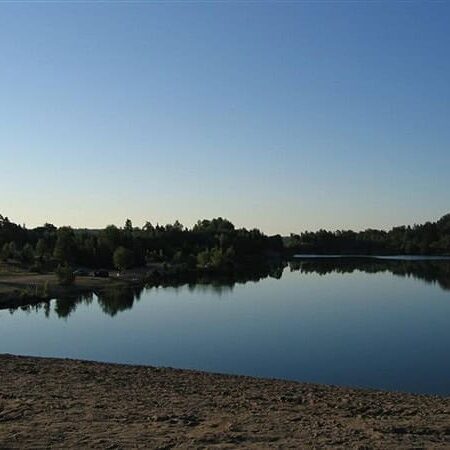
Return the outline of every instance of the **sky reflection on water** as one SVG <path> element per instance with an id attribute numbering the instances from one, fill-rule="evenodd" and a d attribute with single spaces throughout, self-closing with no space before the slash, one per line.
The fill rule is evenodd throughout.
<path id="1" fill-rule="evenodd" d="M 5 353 L 65 357 L 207 370 L 332 384 L 450 395 L 450 328 L 448 324 L 450 315 L 449 264 L 440 262 L 421 262 L 420 270 L 409 262 L 377 264 L 298 261 L 285 269 L 280 279 L 268 277 L 259 281 L 223 286 L 203 285 L 145 289 L 141 291 L 116 293 L 101 297 L 87 296 L 81 299 L 52 301 L 50 305 L 0 312 L 0 352 Z"/>

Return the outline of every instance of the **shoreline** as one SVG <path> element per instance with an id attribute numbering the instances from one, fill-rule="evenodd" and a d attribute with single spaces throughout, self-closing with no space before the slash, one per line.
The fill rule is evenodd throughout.
<path id="1" fill-rule="evenodd" d="M 443 397 L 359 389 L 232 375 L 226 375 L 188 370 L 104 363 L 64 359 L 17 356 L 2 354 L 0 360 L 0 445 L 6 447 L 79 447 L 124 448 L 143 446 L 150 448 L 222 448 L 349 447 L 391 448 L 406 447 L 448 448 L 450 444 L 450 397 Z"/>
<path id="2" fill-rule="evenodd" d="M 132 287 L 132 283 L 124 280 L 120 280 L 112 278 L 78 277 L 73 285 L 69 286 L 64 286 L 60 285 L 54 273 L 45 274 L 21 273 L 21 274 L 9 276 L 0 276 L 0 309 L 17 308 L 41 303 L 45 303 L 57 298 L 73 298 L 85 294 L 102 292 L 111 289 L 118 289 Z"/>
<path id="3" fill-rule="evenodd" d="M 83 276 L 76 276 L 74 283 L 68 286 L 61 285 L 54 272 L 40 273 L 30 272 L 23 268 L 0 266 L 0 309 L 18 308 L 48 302 L 54 299 L 72 299 L 78 296 L 93 294 L 100 295 L 116 290 L 136 289 L 151 286 L 180 286 L 186 284 L 213 284 L 220 283 L 226 285 L 256 281 L 269 277 L 274 278 L 281 278 L 284 269 L 289 266 L 291 270 L 306 272 L 316 271 L 326 273 L 339 269 L 348 272 L 360 269 L 373 273 L 377 271 L 391 271 L 394 275 L 407 276 L 411 275 L 429 282 L 436 280 L 443 289 L 450 290 L 450 274 L 448 265 L 439 265 L 449 261 L 448 257 L 413 257 L 399 255 L 395 257 L 378 255 L 314 255 L 298 255 L 289 259 L 279 260 L 270 259 L 251 265 L 237 267 L 231 271 L 217 271 L 206 269 L 188 269 L 177 266 L 154 265 L 150 267 L 140 267 L 119 273 L 108 268 L 109 277 Z M 422 262 L 428 264 L 427 268 L 421 267 Z"/>
<path id="4" fill-rule="evenodd" d="M 262 268 L 257 265 L 251 270 L 240 269 L 235 271 L 225 271 L 221 272 L 208 270 L 182 270 L 170 267 L 164 271 L 160 267 L 151 269 L 147 268 L 138 268 L 121 273 L 120 276 L 114 275 L 117 271 L 108 269 L 109 275 L 105 277 L 87 276 L 76 276 L 73 285 L 61 285 L 54 272 L 42 273 L 34 273 L 23 270 L 4 274 L 0 271 L 0 310 L 34 305 L 40 303 L 46 303 L 54 299 L 70 299 L 82 295 L 94 294 L 99 295 L 113 291 L 113 290 L 143 288 L 147 286 L 177 286 L 190 283 L 211 283 L 215 282 L 234 283 L 256 280 L 270 276 L 270 264 Z"/>

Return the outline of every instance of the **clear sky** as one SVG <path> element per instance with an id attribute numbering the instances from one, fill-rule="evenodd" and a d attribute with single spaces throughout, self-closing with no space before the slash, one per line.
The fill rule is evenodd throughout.
<path id="1" fill-rule="evenodd" d="M 99 227 L 131 218 L 134 224 L 180 221 L 191 226 L 198 218 L 227 217 L 239 226 L 258 227 L 268 233 L 286 233 L 323 227 L 331 229 L 381 227 L 434 220 L 450 210 L 450 4 L 445 2 L 178 2 L 0 2 L 0 213 L 30 227 L 49 221 L 57 225 Z"/>

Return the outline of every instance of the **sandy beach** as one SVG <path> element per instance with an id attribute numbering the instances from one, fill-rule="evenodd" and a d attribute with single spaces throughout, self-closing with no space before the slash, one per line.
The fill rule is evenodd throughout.
<path id="1" fill-rule="evenodd" d="M 450 448 L 450 398 L 356 389 L 171 369 L 98 363 L 81 361 L 0 355 L 0 446 L 11 448 L 63 447 L 84 448 L 292 448 L 308 447 L 375 448 Z"/>

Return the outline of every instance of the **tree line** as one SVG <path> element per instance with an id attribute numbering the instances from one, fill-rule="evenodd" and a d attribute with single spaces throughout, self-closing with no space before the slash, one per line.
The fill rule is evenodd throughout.
<path id="1" fill-rule="evenodd" d="M 50 270 L 62 265 L 81 266 L 92 268 L 116 268 L 120 270 L 152 264 L 170 264 L 194 269 L 231 270 L 262 260 L 270 256 L 287 256 L 297 253 L 340 254 L 411 254 L 450 255 L 450 213 L 435 221 L 419 225 L 395 227 L 388 231 L 371 229 L 358 232 L 352 230 L 305 232 L 283 238 L 279 235 L 268 236 L 257 229 L 236 228 L 228 219 L 220 218 L 199 220 L 192 228 L 187 228 L 177 221 L 172 224 L 154 226 L 148 221 L 141 227 L 135 227 L 128 218 L 122 227 L 110 225 L 100 230 L 76 229 L 66 226 L 58 228 L 49 224 L 30 229 L 15 223 L 0 215 L 0 259 L 4 261 L 17 261 L 34 269 Z"/>
<path id="2" fill-rule="evenodd" d="M 153 226 L 149 221 L 142 227 L 135 227 L 128 218 L 123 227 L 110 225 L 100 230 L 75 229 L 66 226 L 58 228 L 48 223 L 42 226 L 30 229 L 12 222 L 6 217 L 0 216 L 0 259 L 7 261 L 18 261 L 36 270 L 42 268 L 49 269 L 64 265 L 94 268 L 110 268 L 115 267 L 120 270 L 152 264 L 161 264 L 182 265 L 188 268 L 193 268 L 230 270 L 268 255 L 279 254 L 284 250 L 281 236 L 267 236 L 257 229 L 236 228 L 230 221 L 219 217 L 211 220 L 199 220 L 190 230 L 177 221 L 173 224 Z"/>
<path id="3" fill-rule="evenodd" d="M 402 226 L 394 227 L 389 231 L 370 229 L 358 232 L 349 230 L 327 231 L 322 229 L 316 232 L 304 232 L 300 234 L 292 234 L 284 240 L 284 244 L 289 253 L 346 254 L 401 254 L 410 255 L 414 254 L 421 255 L 450 255 L 450 214 L 447 214 L 437 221 L 411 226 Z"/>

